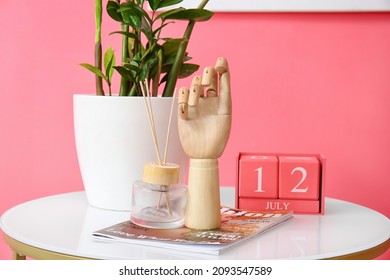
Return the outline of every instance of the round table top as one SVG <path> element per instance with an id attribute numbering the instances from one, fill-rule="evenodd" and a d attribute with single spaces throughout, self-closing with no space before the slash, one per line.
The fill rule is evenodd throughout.
<path id="1" fill-rule="evenodd" d="M 134 245 L 117 242 L 105 242 L 97 241 L 92 236 L 92 232 L 129 219 L 130 212 L 111 211 L 94 208 L 89 206 L 84 192 L 72 192 L 33 200 L 16 206 L 10 209 L 3 214 L 0 221 L 1 228 L 6 236 L 15 241 L 36 248 L 82 258 L 103 259 L 259 259 L 318 259 L 335 258 L 367 252 L 379 246 L 387 246 L 381 251 L 388 249 L 390 234 L 390 220 L 382 214 L 362 206 L 344 201 L 329 198 L 325 198 L 325 215 L 296 215 L 289 221 L 218 256 L 182 252 L 139 245 Z M 221 202 L 228 206 L 234 206 L 234 188 L 228 188 L 221 192 Z"/>

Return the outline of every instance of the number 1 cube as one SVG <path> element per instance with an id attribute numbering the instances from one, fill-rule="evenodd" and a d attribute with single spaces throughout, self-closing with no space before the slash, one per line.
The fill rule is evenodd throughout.
<path id="1" fill-rule="evenodd" d="M 239 177 L 240 183 L 239 193 L 240 197 L 255 198 L 278 198 L 278 160 L 276 156 L 245 156 L 240 159 L 240 170 Z"/>

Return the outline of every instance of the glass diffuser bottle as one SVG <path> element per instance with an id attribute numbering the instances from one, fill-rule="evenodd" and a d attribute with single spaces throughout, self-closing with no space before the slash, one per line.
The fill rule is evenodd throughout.
<path id="1" fill-rule="evenodd" d="M 168 229 L 181 227 L 184 223 L 184 219 L 186 199 L 186 187 L 182 184 L 178 184 L 180 169 L 178 165 L 168 163 L 164 165 L 155 162 L 145 164 L 144 167 L 143 179 L 138 181 L 134 182 L 132 194 L 132 202 L 131 221 L 138 225 L 150 228 L 155 228 Z"/>

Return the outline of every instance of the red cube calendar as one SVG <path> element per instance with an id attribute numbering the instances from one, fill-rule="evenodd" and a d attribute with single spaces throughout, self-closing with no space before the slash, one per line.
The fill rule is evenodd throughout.
<path id="1" fill-rule="evenodd" d="M 291 210 L 295 213 L 310 214 L 324 214 L 324 208 L 325 168 L 325 157 L 320 154 L 287 154 L 277 153 L 273 154 L 269 153 L 240 153 L 237 158 L 236 195 L 236 207 L 241 209 L 267 211 L 276 211 Z"/>

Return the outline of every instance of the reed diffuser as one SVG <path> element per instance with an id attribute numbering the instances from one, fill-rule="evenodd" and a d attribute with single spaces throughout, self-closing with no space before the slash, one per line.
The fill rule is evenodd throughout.
<path id="1" fill-rule="evenodd" d="M 163 159 L 161 156 L 154 120 L 153 111 L 150 92 L 147 83 L 140 82 L 140 86 L 144 99 L 147 112 L 157 160 L 153 162 L 145 163 L 142 180 L 135 182 L 133 188 L 131 221 L 138 225 L 151 228 L 176 228 L 184 225 L 184 215 L 186 199 L 186 188 L 179 183 L 180 166 L 176 164 L 167 162 L 167 158 L 169 143 L 170 130 L 172 122 L 172 116 L 175 99 L 175 95 L 173 95 L 167 131 Z"/>

